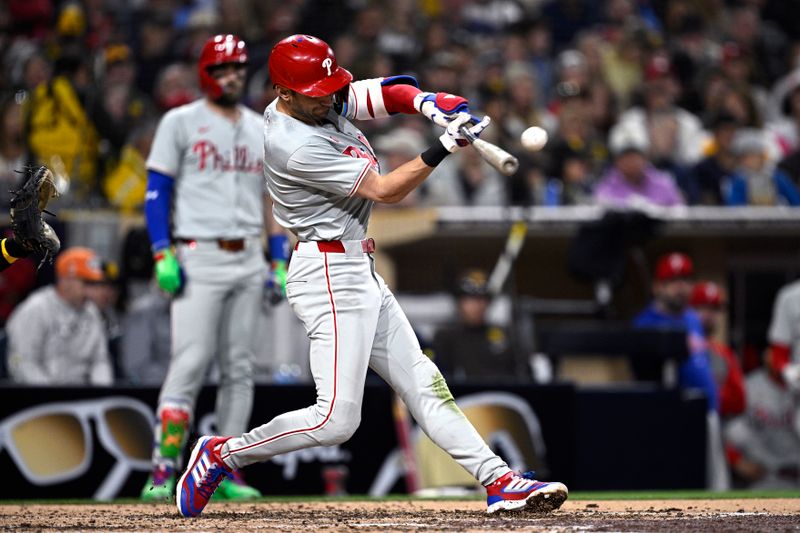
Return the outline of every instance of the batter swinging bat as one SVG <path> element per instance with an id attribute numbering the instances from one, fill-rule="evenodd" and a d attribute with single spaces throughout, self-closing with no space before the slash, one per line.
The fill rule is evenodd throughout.
<path id="1" fill-rule="evenodd" d="M 478 138 L 470 132 L 467 125 L 463 125 L 458 130 L 475 149 L 476 149 L 483 159 L 503 174 L 509 176 L 515 173 L 519 167 L 519 163 L 518 159 L 498 146 Z"/>

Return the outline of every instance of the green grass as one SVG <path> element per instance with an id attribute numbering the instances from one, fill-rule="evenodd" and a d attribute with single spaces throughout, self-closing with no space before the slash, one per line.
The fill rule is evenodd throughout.
<path id="1" fill-rule="evenodd" d="M 609 491 L 593 492 L 585 491 L 571 492 L 568 499 L 576 501 L 605 500 L 667 500 L 690 499 L 697 500 L 775 498 L 789 498 L 800 499 L 800 490 L 743 491 L 739 490 L 719 493 L 700 490 L 680 490 L 678 491 Z M 428 498 L 422 499 L 400 494 L 394 494 L 386 497 L 373 499 L 362 495 L 354 495 L 328 498 L 321 496 L 291 496 L 269 497 L 256 500 L 269 503 L 292 502 L 313 502 L 324 501 L 328 502 L 345 501 L 413 501 L 429 500 L 448 501 L 479 500 L 484 499 L 482 495 L 455 497 Z M 42 499 L 40 500 L 0 500 L 0 505 L 46 504 L 66 505 L 82 505 L 90 503 L 101 503 L 85 499 Z M 126 498 L 114 500 L 113 504 L 167 505 L 144 503 L 137 499 Z"/>

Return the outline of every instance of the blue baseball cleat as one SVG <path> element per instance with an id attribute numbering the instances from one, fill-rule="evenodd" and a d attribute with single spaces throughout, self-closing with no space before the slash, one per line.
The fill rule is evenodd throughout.
<path id="1" fill-rule="evenodd" d="M 521 475 L 515 472 L 509 472 L 491 484 L 486 486 L 487 494 L 487 513 L 491 514 L 500 511 L 526 510 L 538 513 L 548 512 L 559 508 L 568 497 L 568 488 L 560 482 L 543 482 L 533 479 L 534 472 L 527 472 Z"/>
<path id="2" fill-rule="evenodd" d="M 179 512 L 185 517 L 196 517 L 201 513 L 222 481 L 233 477 L 233 470 L 223 463 L 219 455 L 219 448 L 231 437 L 216 437 L 204 436 L 197 441 L 193 449 L 186 469 L 177 484 L 176 491 L 176 501 Z"/>

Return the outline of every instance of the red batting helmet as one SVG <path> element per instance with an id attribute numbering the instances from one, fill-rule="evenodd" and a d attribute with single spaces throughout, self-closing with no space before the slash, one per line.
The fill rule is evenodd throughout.
<path id="1" fill-rule="evenodd" d="M 677 278 L 686 278 L 690 277 L 694 274 L 694 270 L 692 260 L 685 254 L 676 252 L 665 255 L 659 258 L 656 266 L 655 279 L 659 281 L 666 281 Z"/>
<path id="2" fill-rule="evenodd" d="M 723 297 L 721 288 L 716 283 L 709 281 L 702 281 L 695 284 L 690 300 L 690 305 L 694 307 L 700 306 L 719 307 L 723 304 Z"/>
<path id="3" fill-rule="evenodd" d="M 269 72 L 272 82 L 286 87 L 301 94 L 312 97 L 320 97 L 334 93 L 346 86 L 353 78 L 350 72 L 338 65 L 334 53 L 328 44 L 322 40 L 308 35 L 293 35 L 280 41 L 273 47 L 269 60 Z"/>
<path id="4" fill-rule="evenodd" d="M 248 64 L 248 55 L 245 42 L 235 35 L 229 34 L 220 34 L 212 37 L 207 40 L 202 49 L 198 65 L 200 85 L 203 91 L 214 100 L 222 95 L 222 88 L 208 72 L 210 67 L 231 63 L 238 64 Z"/>

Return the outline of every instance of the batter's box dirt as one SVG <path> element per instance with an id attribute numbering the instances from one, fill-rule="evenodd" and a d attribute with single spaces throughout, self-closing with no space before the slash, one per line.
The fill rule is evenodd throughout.
<path id="1" fill-rule="evenodd" d="M 174 504 L 12 504 L 0 505 L 0 531 L 303 531 L 309 533 L 320 531 L 375 532 L 404 531 L 467 531 L 476 532 L 521 530 L 548 532 L 737 532 L 765 531 L 771 533 L 800 531 L 800 499 L 747 499 L 740 500 L 592 501 L 568 500 L 560 510 L 545 515 L 532 513 L 486 515 L 484 502 L 477 501 L 353 501 L 220 503 L 212 502 L 200 517 L 193 519 L 180 518 Z"/>

